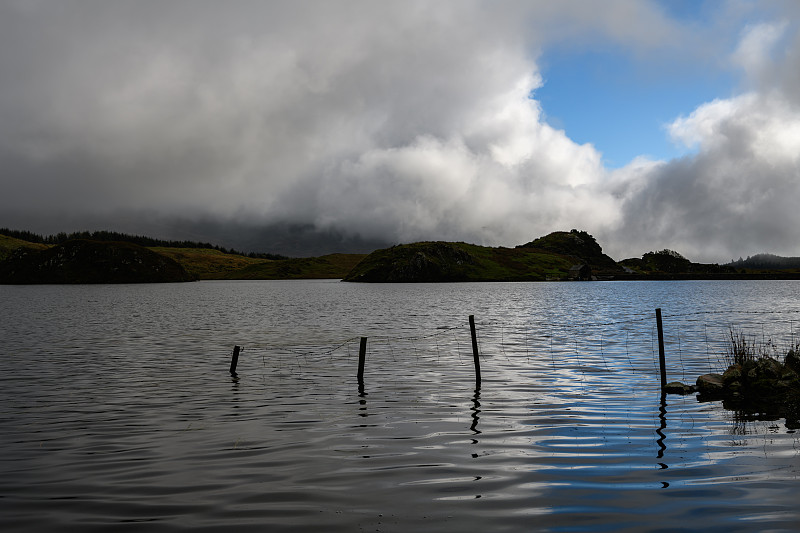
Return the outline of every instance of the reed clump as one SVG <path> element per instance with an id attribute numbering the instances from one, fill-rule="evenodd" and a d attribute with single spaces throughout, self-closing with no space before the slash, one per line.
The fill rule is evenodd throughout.
<path id="1" fill-rule="evenodd" d="M 754 342 L 749 342 L 747 336 L 741 331 L 736 331 L 730 328 L 729 335 L 729 343 L 726 347 L 725 360 L 729 366 L 734 365 L 743 365 L 753 361 L 763 354 L 758 353 Z"/>
<path id="2" fill-rule="evenodd" d="M 725 356 L 727 367 L 723 374 L 705 374 L 697 379 L 697 389 L 702 399 L 723 399 L 726 408 L 734 409 L 743 413 L 774 418 L 786 418 L 788 424 L 797 425 L 800 418 L 800 342 L 794 343 L 782 354 L 780 349 L 770 340 L 759 342 L 753 337 L 748 337 L 741 331 L 731 329 Z"/>

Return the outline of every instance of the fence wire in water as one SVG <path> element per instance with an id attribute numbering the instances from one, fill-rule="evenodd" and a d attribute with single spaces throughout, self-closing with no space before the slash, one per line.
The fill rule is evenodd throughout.
<path id="1" fill-rule="evenodd" d="M 612 387 L 648 388 L 659 384 L 658 338 L 655 315 L 649 313 L 603 322 L 584 322 L 578 319 L 561 322 L 539 321 L 512 323 L 475 317 L 483 382 L 501 382 L 513 374 L 518 384 L 526 377 L 538 384 L 579 386 L 585 389 Z M 700 374 L 723 371 L 728 367 L 732 333 L 745 339 L 758 353 L 781 359 L 789 349 L 796 348 L 800 336 L 794 334 L 799 319 L 797 311 L 762 313 L 726 311 L 662 315 L 667 379 L 692 383 Z M 474 366 L 469 324 L 465 322 L 407 333 L 368 336 L 365 378 L 371 385 L 412 381 L 435 383 L 439 380 L 474 382 Z M 340 386 L 355 377 L 359 358 L 360 336 L 331 341 L 272 346 L 261 344 L 242 346 L 250 364 L 258 360 L 264 372 L 274 378 L 301 378 L 306 369 L 314 368 L 315 380 L 333 379 Z"/>

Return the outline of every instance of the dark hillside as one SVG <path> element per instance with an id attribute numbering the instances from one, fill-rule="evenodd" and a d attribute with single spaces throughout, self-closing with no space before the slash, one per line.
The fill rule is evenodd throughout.
<path id="1" fill-rule="evenodd" d="M 122 242 L 102 242 L 86 240 L 74 240 L 43 250 L 18 249 L 7 260 L 0 263 L 0 283 L 9 284 L 69 284 L 92 283 L 142 283 L 190 281 L 194 279 L 174 260 L 135 244 Z"/>
<path id="2" fill-rule="evenodd" d="M 64 243 L 70 240 L 86 240 L 110 242 L 127 242 L 150 248 L 156 247 L 182 249 L 215 250 L 225 254 L 244 256 L 252 258 L 280 260 L 278 259 L 289 259 L 282 255 L 267 253 L 257 253 L 253 252 L 246 254 L 230 248 L 221 247 L 207 242 L 198 242 L 185 240 L 181 241 L 157 239 L 145 236 L 102 230 L 90 232 L 86 231 L 67 233 L 63 232 L 53 235 L 45 236 L 23 230 L 14 230 L 7 228 L 0 228 L 0 236 L 10 237 L 31 243 L 37 243 L 51 245 Z"/>
<path id="3" fill-rule="evenodd" d="M 437 242 L 423 242 L 396 246 L 375 251 L 354 267 L 343 281 L 370 282 L 448 282 L 471 281 L 543 281 L 549 279 L 565 279 L 574 261 L 561 255 L 532 249 L 493 248 L 463 243 Z"/>
<path id="4" fill-rule="evenodd" d="M 713 264 L 693 263 L 677 252 L 667 249 L 659 251 L 646 253 L 640 258 L 631 258 L 620 261 L 620 265 L 628 269 L 631 274 L 643 276 L 653 279 L 688 279 L 702 277 L 712 279 L 718 277 L 730 276 L 735 274 L 735 269 L 729 266 Z"/>
<path id="5" fill-rule="evenodd" d="M 342 279 L 351 271 L 353 267 L 367 256 L 364 254 L 330 254 L 325 256 L 306 258 L 295 258 L 271 261 L 266 260 L 248 265 L 240 269 L 226 272 L 218 275 L 218 279 L 308 279 Z"/>
<path id="6" fill-rule="evenodd" d="M 35 250 L 39 250 L 46 249 L 48 245 L 30 242 L 25 240 L 0 234 L 0 261 L 3 261 L 12 255 L 14 251 L 20 248 Z"/>
<path id="7" fill-rule="evenodd" d="M 758 254 L 751 257 L 749 256 L 745 259 L 740 258 L 736 261 L 734 261 L 724 266 L 728 266 L 739 269 L 743 268 L 754 269 L 777 270 L 781 270 L 800 269 L 800 257 L 784 257 L 766 253 Z"/>

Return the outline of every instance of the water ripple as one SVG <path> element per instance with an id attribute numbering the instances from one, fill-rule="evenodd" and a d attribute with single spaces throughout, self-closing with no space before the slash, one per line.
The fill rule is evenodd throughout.
<path id="1" fill-rule="evenodd" d="M 643 319 L 657 306 L 665 306 L 672 374 L 686 380 L 718 364 L 710 331 L 727 321 L 719 316 L 703 323 L 696 314 L 676 328 L 681 311 L 731 309 L 730 286 L 723 284 L 471 284 L 440 286 L 367 286 L 314 281 L 293 283 L 251 282 L 109 287 L 0 287 L 6 305 L 0 317 L 8 329 L 0 342 L 0 524 L 3 530 L 250 531 L 439 531 L 489 529 L 493 531 L 674 530 L 698 523 L 707 531 L 793 530 L 800 521 L 793 489 L 800 469 L 799 438 L 780 421 L 743 422 L 716 403 L 698 403 L 693 396 L 660 398 L 652 323 Z M 761 284 L 744 305 L 750 311 L 773 308 L 798 309 L 798 283 Z M 477 308 L 483 380 L 476 390 L 471 349 L 463 309 Z M 360 389 L 355 377 L 359 335 L 371 336 L 364 384 Z M 244 344 L 237 377 L 226 373 L 232 344 Z"/>

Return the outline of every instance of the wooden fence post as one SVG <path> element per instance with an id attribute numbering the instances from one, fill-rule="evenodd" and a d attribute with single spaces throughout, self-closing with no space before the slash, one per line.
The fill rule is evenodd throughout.
<path id="1" fill-rule="evenodd" d="M 478 348 L 474 318 L 474 315 L 469 315 L 469 322 L 471 333 L 471 337 L 474 359 L 475 370 L 476 384 L 476 388 L 479 388 L 481 383 L 481 375 Z"/>
<path id="2" fill-rule="evenodd" d="M 240 351 L 240 346 L 236 345 L 235 344 L 233 351 L 232 360 L 231 358 L 230 373 L 232 374 L 236 374 L 236 368 L 238 363 L 238 359 Z"/>
<path id="3" fill-rule="evenodd" d="M 366 349 L 367 341 L 367 337 L 361 337 L 360 342 L 359 357 L 359 361 L 358 372 L 357 376 L 359 383 L 363 385 L 363 378 L 365 362 Z"/>
<path id="4" fill-rule="evenodd" d="M 656 319 L 658 335 L 659 351 L 659 360 L 661 379 L 661 390 L 665 389 L 667 383 L 666 378 L 666 370 L 665 357 L 664 342 L 662 320 L 660 307 L 655 310 L 656 314 Z"/>

